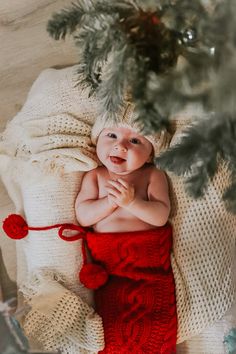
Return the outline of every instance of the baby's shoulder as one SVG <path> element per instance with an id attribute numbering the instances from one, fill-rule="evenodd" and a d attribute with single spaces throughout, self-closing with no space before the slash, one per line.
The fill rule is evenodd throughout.
<path id="1" fill-rule="evenodd" d="M 156 179 L 166 179 L 166 175 L 164 171 L 157 168 L 155 165 L 151 164 L 147 164 L 143 170 L 143 172 L 145 175 L 149 180 Z"/>
<path id="2" fill-rule="evenodd" d="M 88 175 L 93 176 L 98 175 L 104 173 L 103 170 L 104 172 L 104 166 L 99 166 L 85 173 L 85 175 Z"/>
<path id="3" fill-rule="evenodd" d="M 100 166 L 86 173 L 88 179 L 98 180 L 96 181 L 98 182 L 102 179 L 106 178 L 107 173 L 107 169 L 103 166 Z"/>
<path id="4" fill-rule="evenodd" d="M 107 173 L 107 168 L 104 166 L 99 166 L 94 170 L 94 174 L 95 172 L 97 176 L 105 176 Z"/>
<path id="5" fill-rule="evenodd" d="M 98 167 L 89 171 L 84 174 L 82 182 L 82 186 L 81 189 L 85 189 L 97 187 L 99 186 L 101 182 L 104 178 L 103 176 L 105 172 L 103 168 L 103 166 L 99 167 Z"/>

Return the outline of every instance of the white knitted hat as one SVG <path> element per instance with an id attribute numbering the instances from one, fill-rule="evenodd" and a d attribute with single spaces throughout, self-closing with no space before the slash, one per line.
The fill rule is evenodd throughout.
<path id="1" fill-rule="evenodd" d="M 168 148 L 170 140 L 170 134 L 164 129 L 157 133 L 148 135 L 144 135 L 141 128 L 140 124 L 138 123 L 136 119 L 138 116 L 137 112 L 135 111 L 135 107 L 133 103 L 128 102 L 125 106 L 120 116 L 115 122 L 106 118 L 107 117 L 97 119 L 92 129 L 91 136 L 92 142 L 95 146 L 99 136 L 103 129 L 116 126 L 116 127 L 120 127 L 120 126 L 124 127 L 131 128 L 138 133 L 144 136 L 148 140 L 150 141 L 153 146 L 154 150 L 154 157 L 159 156 L 161 152 Z"/>

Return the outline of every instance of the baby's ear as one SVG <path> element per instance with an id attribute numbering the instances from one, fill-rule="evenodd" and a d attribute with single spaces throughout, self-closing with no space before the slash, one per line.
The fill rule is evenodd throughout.
<path id="1" fill-rule="evenodd" d="M 147 163 L 153 163 L 154 157 L 154 151 L 153 148 L 146 162 Z"/>

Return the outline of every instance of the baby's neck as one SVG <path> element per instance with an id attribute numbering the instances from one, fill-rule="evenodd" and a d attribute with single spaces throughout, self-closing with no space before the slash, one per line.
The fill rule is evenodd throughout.
<path id="1" fill-rule="evenodd" d="M 127 182 L 132 182 L 141 171 L 142 168 L 139 169 L 126 174 L 117 174 L 112 172 L 108 170 L 107 170 L 110 177 L 110 179 L 115 180 L 121 179 L 126 181 Z"/>

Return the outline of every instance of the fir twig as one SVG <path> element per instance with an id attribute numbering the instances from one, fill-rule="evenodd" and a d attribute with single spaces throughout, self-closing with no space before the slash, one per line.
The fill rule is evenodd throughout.
<path id="1" fill-rule="evenodd" d="M 48 22 L 47 27 L 48 32 L 55 40 L 64 39 L 67 34 L 72 34 L 80 23 L 84 14 L 89 12 L 90 8 L 92 4 L 91 0 L 82 0 L 77 3 L 73 3 L 71 8 L 61 10 L 59 13 L 55 13 L 52 17 Z"/>
<path id="2" fill-rule="evenodd" d="M 216 175 L 219 158 L 225 160 L 228 166 L 228 170 L 232 171 L 231 185 L 225 191 L 223 198 L 231 211 L 236 212 L 236 201 L 233 196 L 236 196 L 236 185 L 235 181 L 236 171 L 236 150 L 233 142 L 236 138 L 236 122 L 235 118 L 228 115 L 214 114 L 206 120 L 196 122 L 190 127 L 182 132 L 183 136 L 179 142 L 156 159 L 156 163 L 162 168 L 170 171 L 180 176 L 186 176 L 186 186 L 187 190 L 193 197 L 197 198 L 202 196 L 206 190 L 210 180 Z"/>
<path id="3" fill-rule="evenodd" d="M 104 23 L 98 21 L 100 15 L 96 15 L 94 20 L 98 22 L 96 28 L 87 26 L 83 29 L 81 29 L 80 34 L 75 36 L 77 46 L 81 49 L 82 47 L 83 49 L 80 57 L 80 61 L 78 69 L 78 84 L 90 87 L 91 93 L 95 91 L 99 84 L 101 83 L 100 76 L 102 72 L 102 68 L 107 61 L 108 60 L 108 56 L 114 46 L 114 41 L 112 40 L 117 34 L 117 28 L 114 26 L 115 18 L 108 15 L 103 15 Z"/>
<path id="4" fill-rule="evenodd" d="M 101 109 L 101 115 L 107 119 L 111 119 L 115 121 L 117 116 L 123 107 L 126 83 L 125 79 L 126 73 L 126 68 L 125 66 L 126 60 L 129 55 L 128 48 L 124 44 L 123 48 L 117 48 L 117 50 L 112 53 L 113 58 L 116 64 L 112 61 L 107 64 L 106 72 L 104 73 L 102 82 L 99 88 L 98 95 L 102 102 Z"/>

